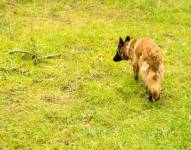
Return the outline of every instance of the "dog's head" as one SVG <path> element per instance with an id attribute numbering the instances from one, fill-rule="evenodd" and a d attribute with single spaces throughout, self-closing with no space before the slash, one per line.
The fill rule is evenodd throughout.
<path id="1" fill-rule="evenodd" d="M 130 41 L 130 37 L 128 35 L 125 40 L 124 42 L 123 40 L 120 36 L 118 45 L 115 56 L 113 57 L 113 61 L 118 62 L 122 60 L 128 60 L 129 58 L 126 54 L 126 52 L 128 48 L 127 46 L 129 41 Z"/>

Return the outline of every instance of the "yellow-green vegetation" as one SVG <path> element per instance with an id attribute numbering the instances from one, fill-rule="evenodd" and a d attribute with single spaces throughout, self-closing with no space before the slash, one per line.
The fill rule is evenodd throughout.
<path id="1" fill-rule="evenodd" d="M 63 0 L 0 0 L 0 7 L 0 149 L 166 149 L 191 149 L 191 24 L 191 0 L 185 0 Z M 135 37 L 152 37 L 163 50 L 165 65 L 165 78 L 162 85 L 162 92 L 160 101 L 152 103 L 148 101 L 148 96 L 145 92 L 144 83 L 140 80 L 136 82 L 133 78 L 132 67 L 126 62 L 114 63 L 112 59 L 115 53 L 119 36 L 125 38 L 126 34 Z M 42 62 L 34 62 L 30 55 L 22 54 L 9 55 L 9 52 L 14 50 L 27 51 L 35 54 L 39 57 L 62 54 L 60 58 L 46 59 Z"/>

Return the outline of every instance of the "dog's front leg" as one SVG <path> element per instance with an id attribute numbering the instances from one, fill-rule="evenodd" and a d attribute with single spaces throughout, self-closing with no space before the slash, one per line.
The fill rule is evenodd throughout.
<path id="1" fill-rule="evenodd" d="M 147 85 L 145 89 L 146 90 L 146 94 L 148 94 L 149 93 Z"/>
<path id="2" fill-rule="evenodd" d="M 136 80 L 138 80 L 139 67 L 137 62 L 133 64 L 134 78 Z"/>
<path id="3" fill-rule="evenodd" d="M 152 103 L 153 100 L 151 92 L 149 90 L 149 101 L 151 101 Z"/>

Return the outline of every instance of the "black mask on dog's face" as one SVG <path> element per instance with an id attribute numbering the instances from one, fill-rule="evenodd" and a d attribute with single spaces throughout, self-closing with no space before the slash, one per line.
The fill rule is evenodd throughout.
<path id="1" fill-rule="evenodd" d="M 123 60 L 123 55 L 122 55 L 124 47 L 125 42 L 130 41 L 130 37 L 128 35 L 125 40 L 124 42 L 123 39 L 120 37 L 119 39 L 118 48 L 117 48 L 115 56 L 113 57 L 113 61 L 118 62 L 122 60 Z M 126 55 L 126 60 L 130 59 L 129 58 L 128 59 Z"/>

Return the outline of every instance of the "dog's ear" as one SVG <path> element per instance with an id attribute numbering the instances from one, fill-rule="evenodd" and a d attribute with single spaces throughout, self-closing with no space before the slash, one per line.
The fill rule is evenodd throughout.
<path id="1" fill-rule="evenodd" d="M 130 36 L 127 36 L 125 40 L 125 42 L 128 41 L 130 41 Z"/>
<path id="2" fill-rule="evenodd" d="M 119 46 L 123 46 L 124 42 L 122 38 L 120 36 L 119 38 Z"/>

